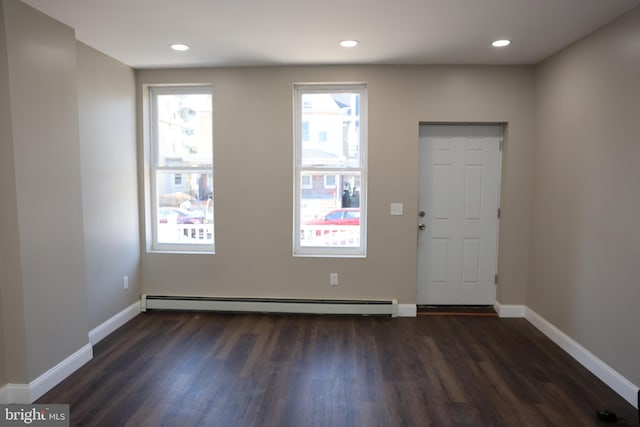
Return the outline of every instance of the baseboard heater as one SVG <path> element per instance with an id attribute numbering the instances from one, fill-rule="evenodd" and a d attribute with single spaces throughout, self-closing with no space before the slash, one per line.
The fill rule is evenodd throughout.
<path id="1" fill-rule="evenodd" d="M 397 316 L 397 300 L 346 300 L 312 299 L 260 298 L 205 297 L 199 296 L 180 296 L 148 295 L 144 294 L 141 299 L 141 311 L 154 310 L 167 310 L 237 312 L 283 313 L 300 314 L 331 314 L 354 315 L 380 315 Z"/>

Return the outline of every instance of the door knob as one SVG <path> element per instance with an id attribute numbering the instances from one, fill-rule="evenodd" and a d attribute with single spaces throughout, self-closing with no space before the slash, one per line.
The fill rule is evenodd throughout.
<path id="1" fill-rule="evenodd" d="M 424 230 L 426 229 L 426 225 L 424 224 L 419 224 L 418 227 L 419 230 Z"/>
<path id="2" fill-rule="evenodd" d="M 424 211 L 420 211 L 419 214 L 420 217 L 424 217 L 426 214 L 426 212 Z"/>

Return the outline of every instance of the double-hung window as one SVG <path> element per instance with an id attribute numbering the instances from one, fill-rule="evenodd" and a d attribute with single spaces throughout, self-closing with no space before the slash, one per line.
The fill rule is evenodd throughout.
<path id="1" fill-rule="evenodd" d="M 301 84 L 294 87 L 294 157 L 295 161 L 294 194 L 294 216 L 293 247 L 294 255 L 305 256 L 364 257 L 366 253 L 367 135 L 367 114 L 366 84 Z"/>
<path id="2" fill-rule="evenodd" d="M 156 251 L 191 252 L 214 252 L 214 215 L 212 100 L 212 89 L 207 86 L 180 86 L 170 87 L 162 86 L 149 88 L 150 123 L 149 128 L 150 134 L 147 157 L 149 166 L 148 187 L 148 201 L 151 238 L 151 249 Z"/>

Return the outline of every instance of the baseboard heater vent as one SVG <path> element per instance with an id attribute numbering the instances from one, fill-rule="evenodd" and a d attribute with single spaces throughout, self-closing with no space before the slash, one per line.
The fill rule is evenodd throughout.
<path id="1" fill-rule="evenodd" d="M 176 296 L 148 295 L 144 294 L 141 299 L 141 308 L 143 312 L 149 310 L 180 310 L 234 312 L 288 313 L 297 314 L 387 315 L 397 317 L 397 300 L 343 300 L 309 299 L 263 298 L 200 297 L 196 296 Z"/>

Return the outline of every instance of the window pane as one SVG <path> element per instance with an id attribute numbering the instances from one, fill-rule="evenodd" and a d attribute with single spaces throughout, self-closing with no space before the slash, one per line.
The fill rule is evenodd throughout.
<path id="1" fill-rule="evenodd" d="M 156 172 L 156 182 L 157 198 L 156 202 L 157 212 L 157 239 L 159 244 L 182 244 L 186 243 L 211 245 L 213 241 L 213 178 L 211 173 L 194 173 Z M 177 176 L 181 176 L 181 180 L 176 180 Z"/>
<path id="2" fill-rule="evenodd" d="M 158 94 L 156 102 L 157 108 L 157 151 L 156 156 L 157 166 L 164 167 L 185 166 L 189 167 L 212 166 L 212 94 Z"/>
<path id="3" fill-rule="evenodd" d="M 301 166 L 350 167 L 360 167 L 360 120 L 359 113 L 360 93 L 308 93 L 302 94 L 302 137 Z"/>
<path id="4" fill-rule="evenodd" d="M 300 208 L 299 216 L 300 220 L 300 246 L 307 247 L 360 247 L 360 199 L 361 177 L 360 173 L 337 174 L 333 173 L 305 172 L 305 176 L 310 176 L 310 188 L 301 188 L 299 204 Z M 334 187 L 328 187 L 324 184 L 328 181 L 336 182 Z"/>
<path id="5" fill-rule="evenodd" d="M 301 188 L 304 189 L 309 189 L 313 188 L 312 179 L 312 175 L 310 174 L 306 174 L 308 175 L 301 175 Z"/>
<path id="6" fill-rule="evenodd" d="M 328 188 L 335 188 L 337 184 L 336 185 L 337 180 L 337 176 L 335 175 L 325 175 L 325 187 Z"/>

